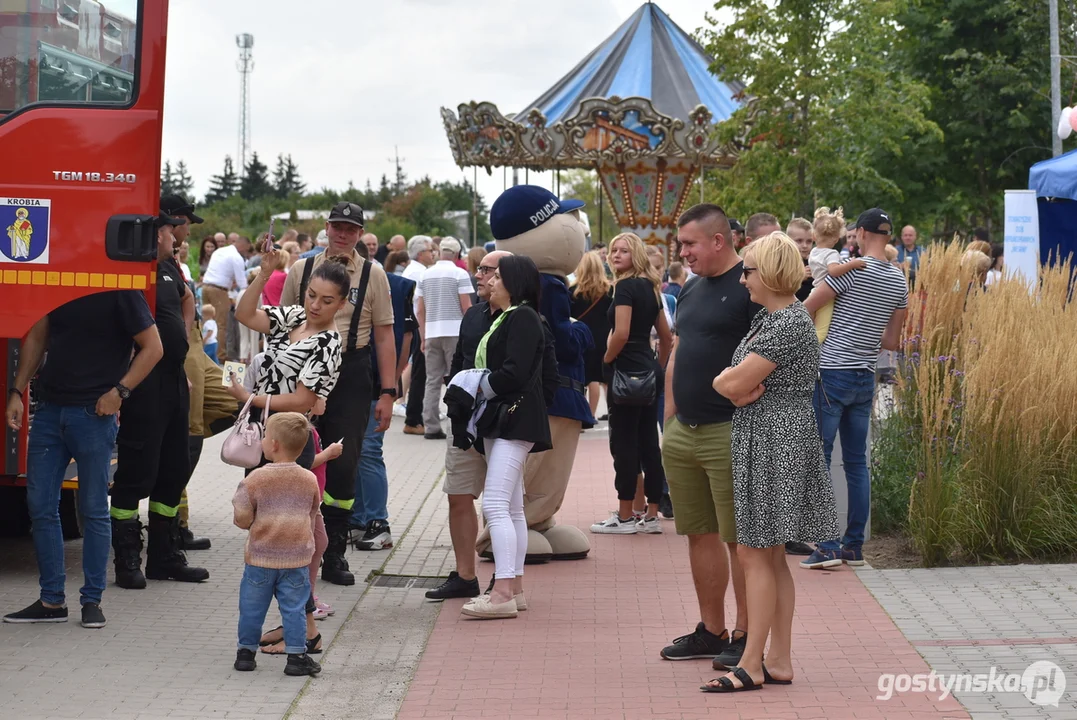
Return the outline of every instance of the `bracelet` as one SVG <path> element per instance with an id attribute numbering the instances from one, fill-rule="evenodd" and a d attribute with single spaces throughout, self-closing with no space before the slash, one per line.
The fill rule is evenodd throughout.
<path id="1" fill-rule="evenodd" d="M 9 398 L 11 394 L 17 394 L 21 397 L 23 393 L 23 391 L 21 391 L 16 388 L 13 387 L 9 389 Z"/>

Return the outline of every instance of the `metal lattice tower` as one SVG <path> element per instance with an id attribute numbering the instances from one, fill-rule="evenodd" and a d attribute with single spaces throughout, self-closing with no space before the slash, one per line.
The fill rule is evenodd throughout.
<path id="1" fill-rule="evenodd" d="M 236 43 L 240 53 L 237 63 L 237 68 L 241 75 L 241 90 L 240 113 L 238 147 L 238 174 L 242 175 L 250 154 L 251 135 L 250 76 L 254 69 L 253 52 L 254 39 L 252 34 L 246 33 L 236 36 Z"/>

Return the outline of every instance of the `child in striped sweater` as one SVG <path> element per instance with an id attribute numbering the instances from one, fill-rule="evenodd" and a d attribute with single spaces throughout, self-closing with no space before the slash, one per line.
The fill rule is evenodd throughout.
<path id="1" fill-rule="evenodd" d="M 313 526 L 320 509 L 321 497 L 314 474 L 294 463 L 306 445 L 310 432 L 309 423 L 303 415 L 293 412 L 272 414 L 267 421 L 262 451 L 270 463 L 253 471 L 241 482 L 233 499 L 235 526 L 250 530 L 245 550 L 245 567 L 239 598 L 238 650 L 234 668 L 240 671 L 253 671 L 256 667 L 255 653 L 258 649 L 262 626 L 272 599 L 276 597 L 282 620 L 284 640 L 288 657 L 285 673 L 294 676 L 316 675 L 322 668 L 307 653 L 305 607 L 311 591 L 308 567 L 315 549 Z"/>

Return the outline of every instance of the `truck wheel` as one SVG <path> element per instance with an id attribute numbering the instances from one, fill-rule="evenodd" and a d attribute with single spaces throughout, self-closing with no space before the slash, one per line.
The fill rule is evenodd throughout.
<path id="1" fill-rule="evenodd" d="M 70 490 L 64 489 L 61 494 L 59 509 L 63 538 L 67 540 L 76 539 L 82 537 L 82 525 L 78 502 L 78 491 L 74 489 Z"/>
<path id="2" fill-rule="evenodd" d="M 0 491 L 0 537 L 24 537 L 30 532 L 30 522 L 26 499 L 26 487 L 1 486 Z"/>

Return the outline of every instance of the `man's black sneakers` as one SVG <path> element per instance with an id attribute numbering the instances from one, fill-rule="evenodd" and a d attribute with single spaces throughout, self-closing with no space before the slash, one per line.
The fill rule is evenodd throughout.
<path id="1" fill-rule="evenodd" d="M 8 623 L 53 623 L 66 622 L 68 618 L 68 610 L 66 606 L 58 608 L 47 608 L 39 599 L 23 610 L 5 615 L 2 621 Z"/>
<path id="2" fill-rule="evenodd" d="M 448 579 L 440 586 L 425 593 L 426 598 L 433 601 L 440 601 L 453 598 L 472 598 L 480 595 L 478 579 L 465 580 L 455 571 L 450 571 Z"/>
<path id="3" fill-rule="evenodd" d="M 693 633 L 673 639 L 672 644 L 663 648 L 660 654 L 664 659 L 673 661 L 699 659 L 711 659 L 725 651 L 729 643 L 727 631 L 723 629 L 721 635 L 716 635 L 707 630 L 704 623 L 699 622 Z"/>
<path id="4" fill-rule="evenodd" d="M 728 670 L 739 665 L 742 656 L 746 647 L 747 633 L 735 630 L 734 633 L 735 636 L 739 633 L 739 637 L 733 637 L 729 642 L 727 648 L 713 660 L 712 665 L 715 670 Z"/>
<path id="5" fill-rule="evenodd" d="M 85 628 L 91 628 L 93 629 L 105 627 L 107 621 L 98 603 L 91 603 L 82 604 L 81 617 L 81 626 Z"/>
<path id="6" fill-rule="evenodd" d="M 305 653 L 301 654 L 289 654 L 284 672 L 290 676 L 312 676 L 321 672 L 321 666 L 308 655 Z"/>
<path id="7" fill-rule="evenodd" d="M 252 671 L 256 669 L 257 665 L 255 654 L 252 650 L 243 648 L 238 650 L 234 665 L 234 669 L 238 671 Z"/>
<path id="8" fill-rule="evenodd" d="M 387 549 L 394 547 L 389 524 L 384 520 L 373 520 L 368 524 L 364 534 L 361 538 L 355 541 L 354 546 L 357 550 L 372 551 Z"/>
<path id="9" fill-rule="evenodd" d="M 671 499 L 669 494 L 663 494 L 659 503 L 659 513 L 666 519 L 674 519 L 674 511 Z"/>

